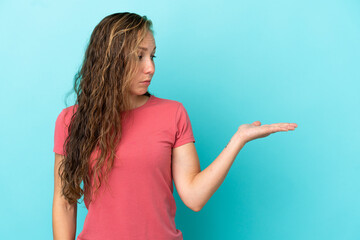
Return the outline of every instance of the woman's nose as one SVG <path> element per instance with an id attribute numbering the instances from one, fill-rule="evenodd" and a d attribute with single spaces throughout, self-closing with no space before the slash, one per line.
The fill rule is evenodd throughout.
<path id="1" fill-rule="evenodd" d="M 153 74 L 155 70 L 155 65 L 153 61 L 152 60 L 148 60 L 147 62 L 146 60 L 146 64 L 144 68 L 144 72 L 147 74 Z"/>

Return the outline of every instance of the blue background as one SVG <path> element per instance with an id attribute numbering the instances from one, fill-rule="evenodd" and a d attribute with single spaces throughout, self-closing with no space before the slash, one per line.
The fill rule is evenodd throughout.
<path id="1" fill-rule="evenodd" d="M 129 11 L 145 15 L 153 21 L 157 48 L 156 71 L 149 89 L 155 96 L 181 101 L 187 110 L 191 120 L 202 170 L 206 168 L 220 153 L 240 125 L 258 120 L 265 124 L 294 121 L 299 127 L 293 131 L 276 133 L 250 142 L 241 150 L 222 185 L 199 213 L 185 207 L 175 190 L 177 208 L 176 225 L 183 233 L 185 240 L 206 239 L 278 240 L 283 239 L 334 239 L 351 240 L 360 239 L 360 162 L 359 126 L 360 54 L 360 2 L 355 0 L 251 1 L 73 1 L 19 1 L 1 0 L 0 5 L 0 100 L 1 104 L 0 217 L 0 239 L 52 239 L 52 208 L 54 167 L 53 138 L 56 117 L 64 107 L 65 94 L 72 88 L 74 74 L 79 67 L 92 30 L 103 17 L 115 12 Z M 81 231 L 87 211 L 82 203 L 78 208 L 77 236 Z M 67 103 L 72 106 L 72 96 Z"/>

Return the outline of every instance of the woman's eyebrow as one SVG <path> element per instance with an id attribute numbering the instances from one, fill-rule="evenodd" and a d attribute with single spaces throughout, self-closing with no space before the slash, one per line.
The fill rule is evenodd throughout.
<path id="1" fill-rule="evenodd" d="M 148 49 L 149 48 L 139 46 L 140 49 L 147 51 Z M 156 45 L 153 50 L 153 52 L 156 48 Z"/>

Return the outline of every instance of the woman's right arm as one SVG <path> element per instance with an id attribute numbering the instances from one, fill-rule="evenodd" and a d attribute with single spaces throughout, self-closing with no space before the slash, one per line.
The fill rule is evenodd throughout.
<path id="1" fill-rule="evenodd" d="M 59 154 L 55 153 L 54 178 L 54 194 L 53 201 L 52 216 L 53 236 L 54 240 L 67 239 L 75 240 L 76 230 L 77 208 L 77 203 L 70 205 L 66 200 L 61 194 L 61 180 L 58 171 L 61 162 L 64 156 Z"/>

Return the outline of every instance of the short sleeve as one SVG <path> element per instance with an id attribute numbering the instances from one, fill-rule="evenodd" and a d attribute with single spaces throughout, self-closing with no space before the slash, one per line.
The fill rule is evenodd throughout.
<path id="1" fill-rule="evenodd" d="M 174 148 L 182 145 L 186 143 L 193 142 L 195 143 L 195 141 L 189 116 L 187 112 L 182 103 L 180 103 L 177 110 L 175 119 L 175 127 L 176 131 L 175 136 L 175 141 L 173 147 Z"/>
<path id="2" fill-rule="evenodd" d="M 54 145 L 53 152 L 63 155 L 64 155 L 64 152 L 63 147 L 67 134 L 67 130 L 65 126 L 64 110 L 62 110 L 60 114 L 58 116 L 55 123 L 54 141 Z"/>

